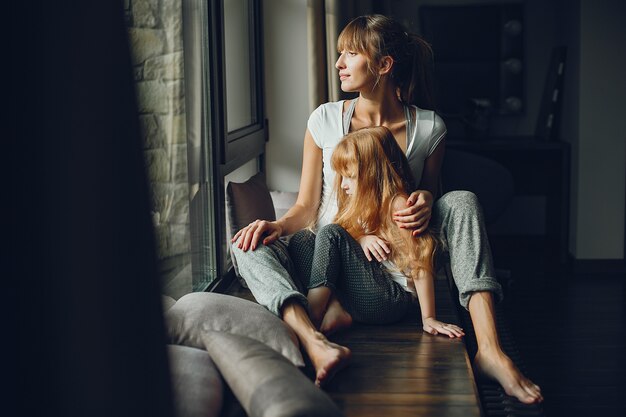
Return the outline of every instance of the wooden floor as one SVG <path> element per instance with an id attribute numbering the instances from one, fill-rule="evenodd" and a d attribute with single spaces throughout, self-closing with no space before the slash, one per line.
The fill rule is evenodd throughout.
<path id="1" fill-rule="evenodd" d="M 480 408 L 471 366 L 463 340 L 427 334 L 421 328 L 421 320 L 417 309 L 402 322 L 386 326 L 356 325 L 351 329 L 333 339 L 338 342 L 349 347 L 353 353 L 352 364 L 336 376 L 326 389 L 347 416 L 480 416 Z M 439 281 L 437 295 L 438 318 L 451 322 L 458 322 L 445 282 Z"/>
<path id="2" fill-rule="evenodd" d="M 355 324 L 351 329 L 333 336 L 332 340 L 351 348 L 353 355 L 351 364 L 335 376 L 325 389 L 346 415 L 363 417 L 372 416 L 481 416 L 481 411 L 470 361 L 463 340 L 430 335 L 422 331 L 418 307 L 401 322 L 385 326 Z M 438 280 L 436 287 L 437 315 L 441 320 L 459 323 L 445 280 Z M 247 291 L 239 289 L 231 294 L 251 298 Z M 312 368 L 304 370 L 312 379 Z"/>
<path id="3" fill-rule="evenodd" d="M 626 300 L 623 277 L 592 276 L 578 277 L 567 274 L 563 276 L 533 276 L 520 277 L 524 282 L 517 283 L 506 309 L 512 329 L 518 342 L 517 346 L 526 364 L 529 373 L 542 388 L 546 399 L 544 407 L 547 416 L 626 416 Z"/>

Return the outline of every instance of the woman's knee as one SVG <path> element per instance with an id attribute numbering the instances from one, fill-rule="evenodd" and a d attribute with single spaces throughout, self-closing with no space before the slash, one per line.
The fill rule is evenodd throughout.
<path id="1" fill-rule="evenodd" d="M 248 259 L 253 259 L 259 257 L 265 257 L 269 255 L 272 251 L 268 246 L 261 244 L 254 250 L 248 249 L 250 250 L 245 251 L 238 246 L 238 242 L 233 242 L 230 248 L 231 252 L 236 258 L 237 262 L 241 262 Z"/>
<path id="2" fill-rule="evenodd" d="M 479 202 L 478 198 L 474 192 L 463 190 L 457 190 L 455 191 L 451 191 L 445 194 L 439 199 L 444 205 L 452 207 L 479 207 Z"/>
<path id="3" fill-rule="evenodd" d="M 443 215 L 443 218 L 447 214 L 467 216 L 475 217 L 478 216 L 482 217 L 482 209 L 478 198 L 474 192 L 462 190 L 452 191 L 445 194 L 437 201 L 434 210 L 438 215 Z"/>
<path id="4" fill-rule="evenodd" d="M 237 241 L 231 243 L 230 248 L 231 254 L 237 258 L 241 256 L 244 252 L 243 250 L 239 248 L 239 242 Z"/>

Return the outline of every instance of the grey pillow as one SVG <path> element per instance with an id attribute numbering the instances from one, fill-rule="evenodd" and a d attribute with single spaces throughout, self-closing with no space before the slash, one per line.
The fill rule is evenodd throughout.
<path id="1" fill-rule="evenodd" d="M 166 311 L 173 306 L 176 302 L 176 300 L 170 296 L 162 295 L 161 299 L 162 299 L 163 312 L 164 311 Z"/>
<path id="2" fill-rule="evenodd" d="M 206 351 L 183 346 L 168 345 L 167 348 L 176 416 L 181 417 L 214 417 L 220 414 L 223 404 L 223 385 L 221 376 L 210 356 Z"/>
<path id="3" fill-rule="evenodd" d="M 257 173 L 246 181 L 242 183 L 229 182 L 226 188 L 227 216 L 228 217 L 227 228 L 228 241 L 238 231 L 253 221 L 259 219 L 272 221 L 276 220 L 276 216 L 272 198 L 265 182 L 265 177 L 263 173 Z M 231 259 L 236 275 L 240 277 L 235 256 L 231 255 Z M 240 283 L 247 289 L 247 284 L 240 278 Z"/>
<path id="4" fill-rule="evenodd" d="M 166 327 L 170 343 L 204 349 L 203 334 L 209 331 L 221 331 L 237 335 L 247 336 L 265 344 L 282 355 L 297 366 L 305 366 L 299 347 L 297 337 L 289 327 L 279 318 L 263 307 L 253 302 L 232 296 L 214 293 L 198 292 L 184 295 L 165 313 Z"/>
<path id="5" fill-rule="evenodd" d="M 291 207 L 293 207 L 297 200 L 298 192 L 278 191 L 270 191 L 270 195 L 272 199 L 277 219 L 281 218 Z"/>
<path id="6" fill-rule="evenodd" d="M 283 357 L 263 344 L 247 337 L 218 332 L 205 332 L 203 336 L 205 347 L 234 394 L 249 417 L 317 417 L 322 416 L 327 417 L 342 416 L 342 413 L 326 393 L 317 387 L 302 372 Z"/>
<path id="7" fill-rule="evenodd" d="M 263 173 L 257 173 L 245 182 L 241 183 L 229 182 L 227 186 L 227 203 L 230 216 L 230 234 L 231 236 L 243 227 L 257 219 L 268 220 L 272 221 L 276 220 L 276 216 L 272 199 L 265 181 L 265 177 Z"/>

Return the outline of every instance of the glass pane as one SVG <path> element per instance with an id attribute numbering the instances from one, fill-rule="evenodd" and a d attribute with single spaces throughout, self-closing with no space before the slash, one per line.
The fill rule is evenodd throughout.
<path id="1" fill-rule="evenodd" d="M 195 189 L 202 188 L 197 185 L 202 161 L 193 147 L 198 141 L 188 141 L 188 133 L 194 135 L 200 133 L 195 126 L 187 126 L 186 89 L 195 88 L 199 89 L 200 71 L 196 70 L 195 75 L 189 80 L 184 79 L 187 71 L 184 64 L 186 60 L 183 49 L 183 23 L 182 0 L 164 0 L 160 2 L 144 1 L 133 1 L 128 3 L 126 14 L 137 93 L 147 172 L 152 194 L 152 216 L 156 234 L 157 252 L 162 280 L 163 293 L 176 299 L 185 294 L 199 289 L 203 285 L 192 272 L 192 237 L 190 231 L 202 226 L 193 224 L 197 219 L 190 217 L 190 183 L 196 183 Z"/>
<path id="2" fill-rule="evenodd" d="M 249 21 L 249 0 L 224 0 L 225 60 L 226 95 L 227 105 L 227 130 L 230 132 L 255 123 L 253 113 L 253 95 L 251 89 L 251 53 Z"/>
<path id="3" fill-rule="evenodd" d="M 185 60 L 186 94 L 187 137 L 190 195 L 190 212 L 193 291 L 204 291 L 217 277 L 216 243 L 214 203 L 215 192 L 212 186 L 211 170 L 210 165 L 213 160 L 213 141 L 210 136 L 211 108 L 206 104 L 211 93 L 206 79 L 208 72 L 206 57 L 209 53 L 205 43 L 207 26 L 203 16 L 207 16 L 205 0 L 185 0 L 183 9 Z"/>

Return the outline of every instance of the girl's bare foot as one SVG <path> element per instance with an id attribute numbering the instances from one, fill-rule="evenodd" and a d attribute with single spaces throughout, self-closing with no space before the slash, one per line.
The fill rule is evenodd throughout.
<path id="1" fill-rule="evenodd" d="M 331 290 L 327 287 L 320 286 L 309 290 L 307 294 L 307 298 L 309 306 L 309 316 L 314 326 L 319 329 L 325 314 L 332 294 Z"/>
<path id="2" fill-rule="evenodd" d="M 322 333 L 316 332 L 315 339 L 308 342 L 305 348 L 314 367 L 316 372 L 315 384 L 320 387 L 327 383 L 336 373 L 342 369 L 349 363 L 351 356 L 351 351 L 346 347 L 328 341 Z"/>
<path id="3" fill-rule="evenodd" d="M 336 332 L 349 327 L 352 325 L 352 316 L 346 311 L 343 308 L 337 299 L 333 298 L 330 303 L 321 323 L 320 330 L 324 335 L 328 336 Z"/>
<path id="4" fill-rule="evenodd" d="M 503 353 L 485 354 L 479 350 L 474 359 L 474 368 L 478 376 L 494 379 L 501 384 L 507 395 L 515 397 L 521 402 L 528 404 L 543 402 L 543 398 L 540 387 L 535 384 L 523 375 L 507 355 Z"/>

